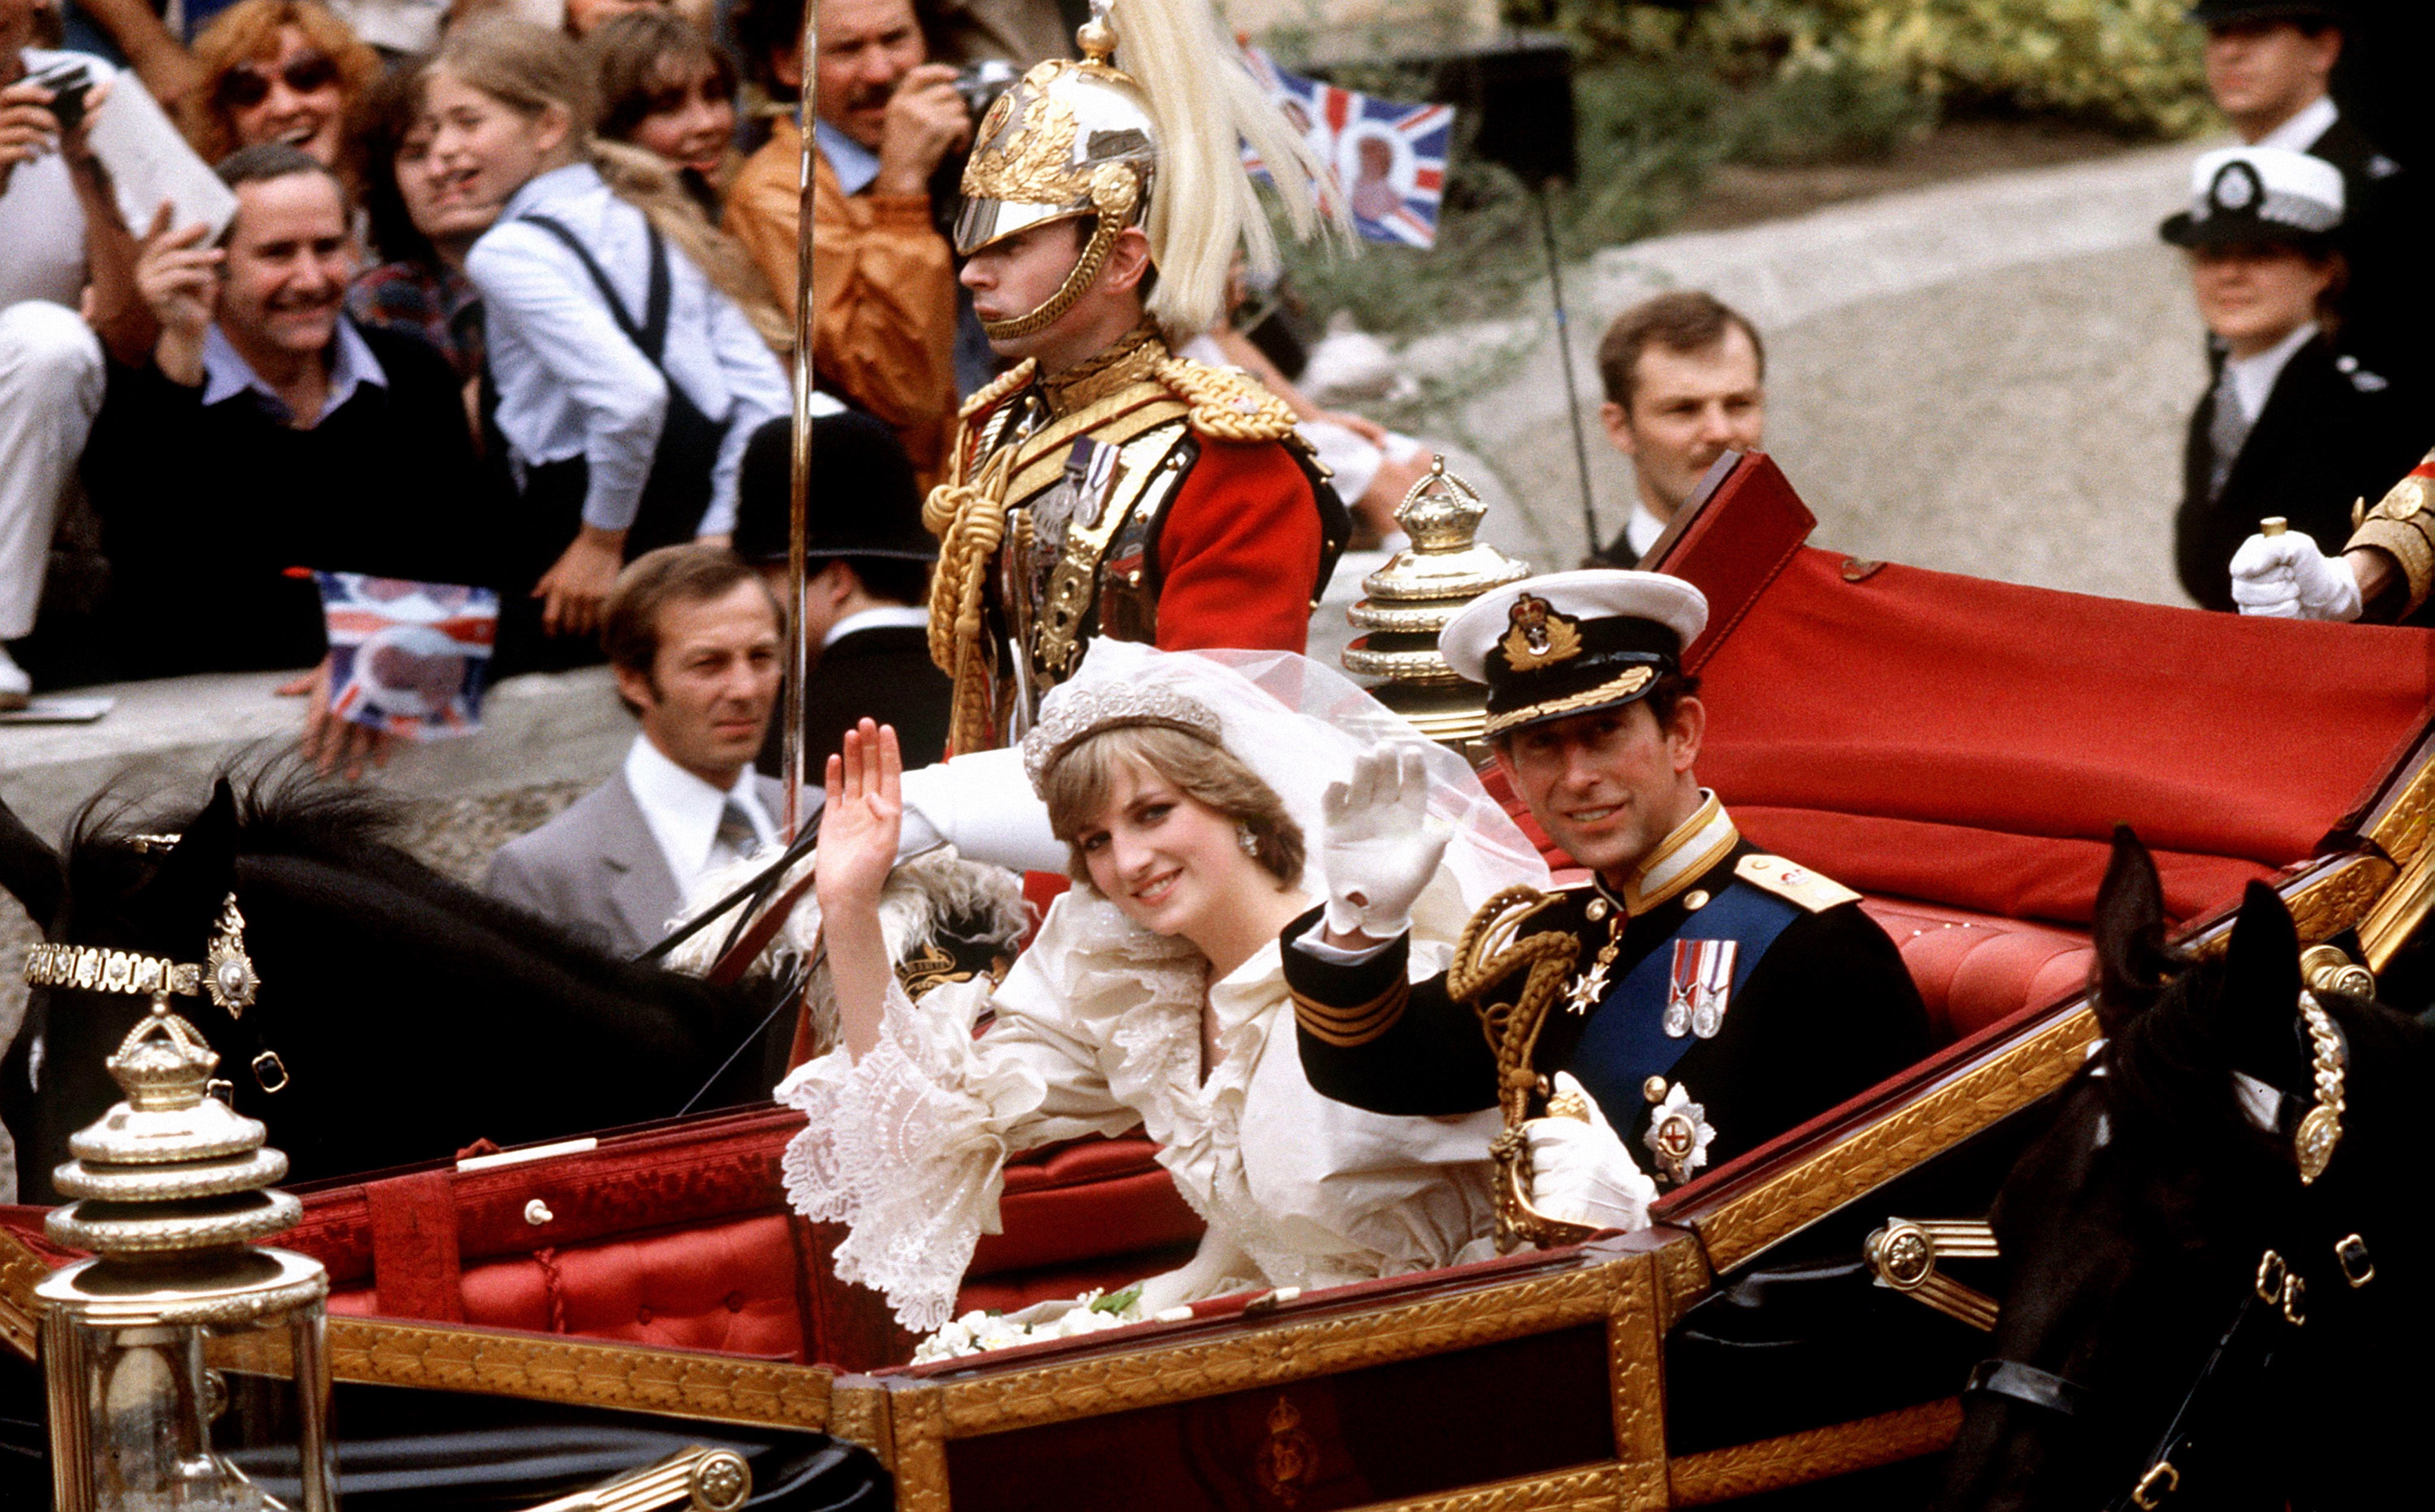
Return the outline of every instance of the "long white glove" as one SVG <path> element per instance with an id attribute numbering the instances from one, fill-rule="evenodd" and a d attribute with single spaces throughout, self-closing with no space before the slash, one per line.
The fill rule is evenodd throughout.
<path id="1" fill-rule="evenodd" d="M 952 761 L 904 772 L 902 783 L 903 817 L 897 858 L 902 861 L 946 844 L 955 845 L 962 857 L 1020 870 L 1064 871 L 1069 859 L 1067 848 L 1053 835 L 1045 807 L 1030 787 L 1018 747 L 956 756 Z"/>
<path id="2" fill-rule="evenodd" d="M 2320 620 L 2352 621 L 2358 618 L 2362 606 L 2357 580 L 2345 558 L 2323 556 L 2311 537 L 2296 531 L 2274 536 L 2252 535 L 2237 550 L 2230 562 L 2231 593 L 2243 614 Z"/>
<path id="3" fill-rule="evenodd" d="M 1426 810 L 1428 780 L 1423 752 L 1410 743 L 1383 742 L 1356 758 L 1349 781 L 1331 783 L 1323 797 L 1322 866 L 1329 888 L 1324 923 L 1332 933 L 1361 933 L 1375 940 L 1392 939 L 1407 930 L 1411 906 L 1435 874 L 1451 834 L 1445 826 L 1429 821 Z"/>
<path id="4" fill-rule="evenodd" d="M 1532 1170 L 1530 1202 L 1545 1215 L 1597 1228 L 1633 1230 L 1649 1227 L 1648 1210 L 1659 1194 L 1653 1179 L 1641 1170 L 1614 1130 L 1597 1104 L 1569 1073 L 1558 1072 L 1553 1078 L 1557 1097 L 1574 1094 L 1589 1108 L 1589 1121 L 1550 1115 L 1524 1124 Z"/>

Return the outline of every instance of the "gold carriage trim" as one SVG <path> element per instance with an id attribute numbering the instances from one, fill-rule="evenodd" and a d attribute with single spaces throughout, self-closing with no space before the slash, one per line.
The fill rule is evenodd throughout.
<path id="1" fill-rule="evenodd" d="M 1613 679 L 1578 694 L 1534 704 L 1490 717 L 1483 726 L 1482 738 L 1493 738 L 1521 725 L 1601 707 L 1637 695 L 1656 679 L 1654 670 L 1645 664 L 1632 667 Z"/>
<path id="2" fill-rule="evenodd" d="M 1409 1002 L 1409 982 L 1400 979 L 1380 994 L 1359 1005 L 1341 1006 L 1321 1003 L 1298 991 L 1292 992 L 1298 1026 L 1324 1043 L 1342 1048 L 1354 1048 L 1370 1043 L 1387 1033 L 1400 1020 Z"/>

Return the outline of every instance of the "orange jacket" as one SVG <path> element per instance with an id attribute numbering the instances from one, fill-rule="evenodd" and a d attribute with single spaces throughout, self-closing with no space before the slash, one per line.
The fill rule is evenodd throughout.
<path id="1" fill-rule="evenodd" d="M 958 404 L 953 361 L 958 299 L 950 249 L 932 225 L 928 197 L 845 196 L 825 158 L 816 153 L 814 213 L 816 243 L 813 354 L 819 385 L 872 413 L 897 431 L 925 490 L 934 479 Z M 785 309 L 796 307 L 801 137 L 795 122 L 781 116 L 768 144 L 746 161 L 728 195 L 724 227 L 746 246 Z"/>

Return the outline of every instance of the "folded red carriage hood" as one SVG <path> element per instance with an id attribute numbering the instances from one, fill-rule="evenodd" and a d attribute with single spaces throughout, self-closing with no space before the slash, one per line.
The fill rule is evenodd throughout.
<path id="1" fill-rule="evenodd" d="M 1711 598 L 1712 623 L 1688 658 L 1702 679 L 1710 723 L 1698 768 L 1752 839 L 1868 892 L 1915 897 L 2012 917 L 2087 921 L 2115 823 L 2128 822 L 2157 853 L 2173 914 L 2184 919 L 2234 899 L 2244 881 L 2308 858 L 2421 737 L 2435 694 L 2435 634 L 2414 629 L 2269 620 L 2095 597 L 1856 559 L 1805 544 L 1815 521 L 1770 458 L 1748 455 L 1648 564 L 1697 582 Z"/>

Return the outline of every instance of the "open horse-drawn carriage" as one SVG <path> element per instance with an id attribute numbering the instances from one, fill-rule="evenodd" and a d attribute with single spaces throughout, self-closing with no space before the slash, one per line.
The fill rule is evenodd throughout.
<path id="1" fill-rule="evenodd" d="M 2396 1002 L 2427 1005 L 2418 929 L 2435 897 L 2434 641 L 2418 631 L 2251 620 L 2080 597 L 1854 559 L 1805 545 L 1812 519 L 1766 456 L 1734 459 L 1648 564 L 1698 582 L 1715 612 L 1690 657 L 1713 710 L 1702 769 L 1753 841 L 1854 885 L 1903 951 L 1942 1040 L 1926 1061 L 1666 1197 L 1648 1230 L 1348 1287 L 1218 1297 L 1177 1318 L 919 1366 L 881 1299 L 829 1275 L 836 1231 L 788 1211 L 779 1166 L 801 1115 L 764 1103 L 585 1138 L 302 1184 L 303 1223 L 277 1241 L 327 1265 L 343 1484 L 351 1505 L 522 1506 L 688 1445 L 732 1446 L 751 1460 L 765 1503 L 944 1508 L 1572 1508 L 1926 1501 L 1956 1434 L 1955 1504 L 1977 1505 L 2002 1485 L 2082 1505 L 2262 1479 L 2249 1411 L 2271 1354 L 2345 1349 L 2424 1339 L 2423 1224 L 2368 1179 L 2420 1134 L 2416 1026 L 2352 998 L 2374 970 Z M 1009 1168 L 1002 1222 L 967 1272 L 962 1305 L 1003 1309 L 1135 1280 L 1188 1253 L 1200 1225 L 1139 1138 L 1058 1146 Z M 0 1216 L 0 1333 L 33 1372 L 32 1285 L 66 1259 L 25 1208 Z M 335 1014 L 349 985 L 276 983 Z M 51 1011 L 104 1004 L 129 1022 L 131 1001 L 54 991 Z M 2323 1394 L 2362 1433 L 2375 1417 L 2348 1388 Z"/>

